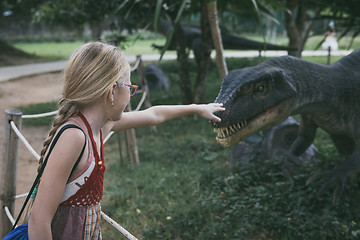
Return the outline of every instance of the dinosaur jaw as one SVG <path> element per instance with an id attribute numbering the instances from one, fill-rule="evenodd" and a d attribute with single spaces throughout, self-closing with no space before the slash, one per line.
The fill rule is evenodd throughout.
<path id="1" fill-rule="evenodd" d="M 280 123 L 286 119 L 290 114 L 292 109 L 292 105 L 293 101 L 288 100 L 268 109 L 267 111 L 263 112 L 252 118 L 247 120 L 244 120 L 238 123 L 220 128 L 213 128 L 217 135 L 216 139 L 218 143 L 224 147 L 230 147 L 247 138 L 261 131 L 272 127 Z"/>

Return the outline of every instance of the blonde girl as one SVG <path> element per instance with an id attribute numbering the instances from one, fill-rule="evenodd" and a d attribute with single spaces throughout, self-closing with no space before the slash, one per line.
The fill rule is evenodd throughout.
<path id="1" fill-rule="evenodd" d="M 65 80 L 62 98 L 59 103 L 59 112 L 53 123 L 52 128 L 41 152 L 41 159 L 49 157 L 41 179 L 28 224 L 29 240 L 56 239 L 101 239 L 100 220 L 100 204 L 103 192 L 103 180 L 105 169 L 102 140 L 109 132 L 144 126 L 154 126 L 166 121 L 191 114 L 196 114 L 209 120 L 218 121 L 221 120 L 212 113 L 225 110 L 218 104 L 193 105 L 154 106 L 143 111 L 131 112 L 123 112 L 130 99 L 131 92 L 136 91 L 137 86 L 130 84 L 130 67 L 123 54 L 120 50 L 113 46 L 98 42 L 93 42 L 81 46 L 73 53 L 65 70 Z M 65 130 L 64 130 L 64 126 L 71 126 Z M 56 137 L 56 143 L 51 146 Z"/>

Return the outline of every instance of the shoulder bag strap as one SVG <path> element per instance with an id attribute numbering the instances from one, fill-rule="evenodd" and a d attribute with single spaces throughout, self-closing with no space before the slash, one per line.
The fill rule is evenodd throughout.
<path id="1" fill-rule="evenodd" d="M 24 203 L 18 216 L 14 224 L 12 229 L 14 229 L 16 226 L 26 206 L 26 205 L 30 198 L 39 180 L 40 179 L 46 165 L 49 157 L 56 143 L 63 132 L 67 129 L 72 128 L 76 128 L 80 130 L 84 133 L 86 139 L 86 135 L 83 130 L 79 127 L 73 124 L 67 124 L 60 129 L 56 136 L 55 136 L 49 149 L 49 151 L 39 171 L 31 188 Z M 86 140 L 85 138 L 85 142 L 82 150 L 73 168 L 71 174 L 74 170 L 78 164 L 82 156 L 85 149 L 86 144 Z"/>

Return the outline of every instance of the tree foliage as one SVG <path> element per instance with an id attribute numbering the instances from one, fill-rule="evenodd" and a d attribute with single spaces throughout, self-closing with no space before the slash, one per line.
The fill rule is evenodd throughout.
<path id="1" fill-rule="evenodd" d="M 349 34 L 353 35 L 352 36 L 352 42 L 360 33 L 360 1 L 354 0 L 333 0 L 329 2 L 329 6 L 326 11 L 321 12 L 321 19 L 328 19 L 334 21 L 337 31 L 341 32 L 339 39 Z M 351 42 L 348 47 L 349 49 L 353 43 Z"/>

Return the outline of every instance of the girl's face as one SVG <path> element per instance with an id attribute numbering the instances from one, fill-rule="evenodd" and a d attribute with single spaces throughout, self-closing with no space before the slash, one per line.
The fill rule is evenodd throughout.
<path id="1" fill-rule="evenodd" d="M 126 85 L 131 85 L 130 78 L 130 70 L 126 72 L 126 74 L 115 83 L 113 89 L 113 103 L 111 113 L 111 120 L 115 121 L 120 119 L 122 115 L 122 113 L 129 102 L 130 100 L 130 90 L 134 90 L 133 89 Z"/>

